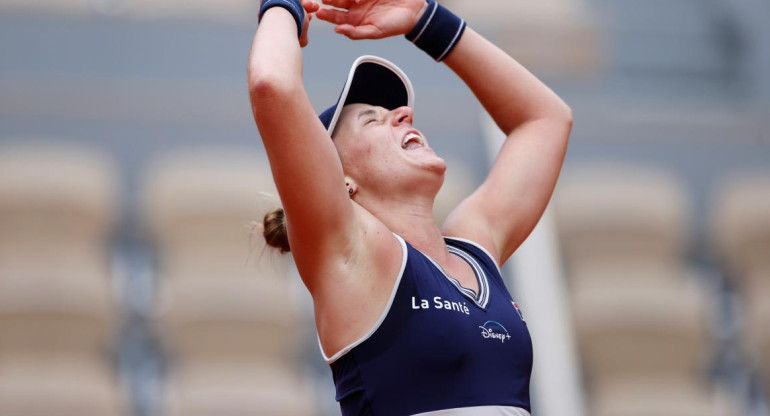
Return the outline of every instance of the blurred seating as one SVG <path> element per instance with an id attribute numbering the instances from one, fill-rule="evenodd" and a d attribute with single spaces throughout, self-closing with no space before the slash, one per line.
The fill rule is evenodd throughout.
<path id="1" fill-rule="evenodd" d="M 651 269 L 637 270 L 632 267 L 600 267 L 569 273 L 572 280 L 571 298 L 584 365 L 591 378 L 601 379 L 611 377 L 628 375 L 657 377 L 669 374 L 675 375 L 686 374 L 694 375 L 701 371 L 708 358 L 709 348 L 704 320 L 704 307 L 702 298 L 694 287 L 683 279 L 682 270 Z"/>
<path id="2" fill-rule="evenodd" d="M 159 159 L 148 175 L 145 189 L 144 212 L 158 255 L 159 296 L 157 328 L 170 357 L 170 368 L 162 415 L 235 415 L 258 414 L 283 415 L 313 415 L 312 397 L 302 383 L 300 347 L 304 345 L 300 336 L 311 331 L 302 327 L 298 309 L 292 301 L 292 282 L 288 272 L 288 258 L 265 246 L 259 228 L 249 225 L 279 204 L 267 162 L 235 153 L 192 152 Z"/>
<path id="3" fill-rule="evenodd" d="M 631 167 L 598 164 L 574 169 L 565 172 L 555 194 L 556 215 L 568 273 L 568 282 L 578 342 L 590 397 L 590 414 L 607 416 L 657 414 L 675 416 L 716 415 L 714 396 L 707 388 L 704 375 L 711 345 L 706 325 L 707 302 L 702 291 L 688 276 L 685 254 L 687 243 L 689 203 L 685 191 L 675 178 L 651 167 Z"/>
<path id="4" fill-rule="evenodd" d="M 646 265 L 650 259 L 669 264 L 681 264 L 686 249 L 688 228 L 687 217 L 690 208 L 683 189 L 668 174 L 651 169 L 604 165 L 584 167 L 574 172 L 566 172 L 556 194 L 560 232 L 568 264 L 579 264 L 595 259 L 603 264 L 609 261 L 632 262 Z"/>
<path id="5" fill-rule="evenodd" d="M 95 12 L 113 15 L 122 15 L 141 18 L 171 18 L 175 19 L 184 18 L 188 19 L 193 18 L 236 20 L 245 20 L 253 17 L 259 3 L 246 0 L 224 0 L 216 2 L 209 2 L 202 0 L 183 1 L 176 0 L 153 1 L 149 0 L 113 1 L 71 1 L 49 0 L 0 0 L 0 11 L 20 12 L 30 12 L 71 16 L 90 16 Z"/>
<path id="6" fill-rule="evenodd" d="M 0 10 L 5 11 L 16 11 L 35 12 L 54 13 L 66 15 L 80 15 L 88 12 L 88 6 L 87 2 L 71 1 L 45 0 L 0 0 Z"/>
<path id="7" fill-rule="evenodd" d="M 587 75 L 593 73 L 600 61 L 596 30 L 589 2 L 582 0 L 543 0 L 535 2 L 520 2 L 504 0 L 486 0 L 483 7 L 479 7 L 473 2 L 461 0 L 444 0 L 443 3 L 454 12 L 466 19 L 470 25 L 489 37 L 500 47 L 529 69 L 537 73 L 546 72 L 550 73 Z"/>
<path id="8" fill-rule="evenodd" d="M 593 416 L 646 416 L 650 415 L 683 416 L 718 415 L 720 416 L 736 415 L 730 401 L 720 394 L 704 395 L 704 389 L 700 383 L 694 383 L 690 377 L 645 378 L 633 376 L 626 379 L 616 379 L 608 380 L 596 388 L 596 392 L 593 396 Z"/>
<path id="9" fill-rule="evenodd" d="M 109 270 L 109 246 L 107 242 L 116 207 L 114 174 L 110 165 L 102 156 L 85 150 L 41 145 L 6 147 L 0 151 L 0 268 L 5 271 L 52 270 L 87 271 L 105 276 Z"/>
<path id="10" fill-rule="evenodd" d="M 733 178 L 722 185 L 718 191 L 714 206 L 713 233 L 718 252 L 725 263 L 729 275 L 737 288 L 744 302 L 744 326 L 742 330 L 747 352 L 754 366 L 762 375 L 770 397 L 770 334 L 770 255 L 770 171 L 743 174 Z"/>
<path id="11" fill-rule="evenodd" d="M 162 2 L 150 0 L 133 0 L 124 7 L 127 15 L 148 18 L 194 18 L 240 20 L 247 20 L 254 17 L 259 3 L 247 0 L 222 0 L 215 2 L 200 0 L 185 1 L 181 0 L 166 0 Z"/>
<path id="12" fill-rule="evenodd" d="M 102 275 L 84 275 L 80 273 L 58 271 L 35 273 L 18 273 L 0 272 L 0 351 L 11 355 L 36 353 L 60 355 L 69 354 L 77 356 L 85 354 L 101 359 L 109 348 L 117 316 L 115 305 L 107 279 Z"/>
<path id="13" fill-rule="evenodd" d="M 176 416 L 207 416 L 211 415 L 234 416 L 269 415 L 276 416 L 312 415 L 314 404 L 307 395 L 307 382 L 295 371 L 287 371 L 286 365 L 277 365 L 267 362 L 246 362 L 233 360 L 213 363 L 206 365 L 187 366 L 176 376 L 176 382 L 171 385 L 168 397 L 166 414 Z"/>
<path id="14" fill-rule="evenodd" d="M 118 415 L 124 413 L 126 402 L 110 359 L 110 350 L 117 320 L 117 310 L 110 278 L 110 239 L 115 203 L 115 185 L 113 168 L 104 156 L 82 149 L 48 146 L 8 146 L 0 149 L 0 415 Z"/>
<path id="15" fill-rule="evenodd" d="M 145 218 L 161 260 L 161 276 L 193 278 L 244 277 L 260 276 L 265 279 L 279 279 L 284 282 L 288 267 L 288 261 L 269 257 L 272 252 L 264 249 L 264 239 L 254 226 L 261 226 L 262 214 L 280 205 L 271 175 L 265 161 L 237 154 L 201 151 L 169 156 L 157 162 L 147 175 L 144 200 Z"/>
<path id="16" fill-rule="evenodd" d="M 80 416 L 87 415 L 102 416 L 125 415 L 127 407 L 125 393 L 119 388 L 119 381 L 113 368 L 104 361 L 92 356 L 69 356 L 55 355 L 28 355 L 20 357 L 3 356 L 0 360 L 0 414 L 11 416 L 21 415 L 28 416 Z"/>

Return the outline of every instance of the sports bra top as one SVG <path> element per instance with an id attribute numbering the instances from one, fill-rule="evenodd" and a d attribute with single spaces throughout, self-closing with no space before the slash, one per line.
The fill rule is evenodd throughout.
<path id="1" fill-rule="evenodd" d="M 445 273 L 438 263 L 397 236 L 403 250 L 402 265 L 386 308 L 370 332 L 330 357 L 324 356 L 331 368 L 336 390 L 336 399 L 340 404 L 343 416 L 376 415 L 393 416 L 425 414 L 447 416 L 474 415 L 527 416 L 530 411 L 529 386 L 533 355 L 530 336 L 521 311 L 504 285 L 500 271 L 492 257 L 483 247 L 469 240 L 445 237 L 449 252 L 460 257 L 470 265 L 478 281 L 478 293 L 466 288 Z"/>

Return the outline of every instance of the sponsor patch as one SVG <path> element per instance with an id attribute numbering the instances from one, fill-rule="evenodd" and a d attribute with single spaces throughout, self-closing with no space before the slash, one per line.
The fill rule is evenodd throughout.
<path id="1" fill-rule="evenodd" d="M 511 303 L 515 309 L 518 313 L 522 321 L 526 322 L 523 316 L 523 314 L 520 307 L 519 307 L 518 303 L 512 300 L 511 299 Z"/>
<path id="2" fill-rule="evenodd" d="M 481 333 L 482 337 L 486 339 L 491 339 L 498 340 L 503 343 L 511 338 L 507 330 L 503 325 L 498 322 L 494 321 L 488 321 L 483 324 L 485 325 L 479 326 Z"/>

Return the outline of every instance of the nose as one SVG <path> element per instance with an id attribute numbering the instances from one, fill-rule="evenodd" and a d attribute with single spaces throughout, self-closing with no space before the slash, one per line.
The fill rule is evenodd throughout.
<path id="1" fill-rule="evenodd" d="M 391 111 L 391 118 L 393 126 L 398 126 L 402 124 L 407 124 L 411 125 L 413 121 L 413 109 L 407 106 L 403 106 L 395 109 Z"/>

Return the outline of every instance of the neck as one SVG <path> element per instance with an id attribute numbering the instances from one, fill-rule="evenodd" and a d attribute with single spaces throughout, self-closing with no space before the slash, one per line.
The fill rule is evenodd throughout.
<path id="1" fill-rule="evenodd" d="M 366 208 L 393 232 L 406 240 L 414 247 L 437 261 L 442 262 L 448 254 L 442 233 L 436 224 L 433 214 L 433 198 L 415 199 L 413 194 L 409 201 L 395 200 L 378 203 L 374 209 L 370 206 Z"/>

